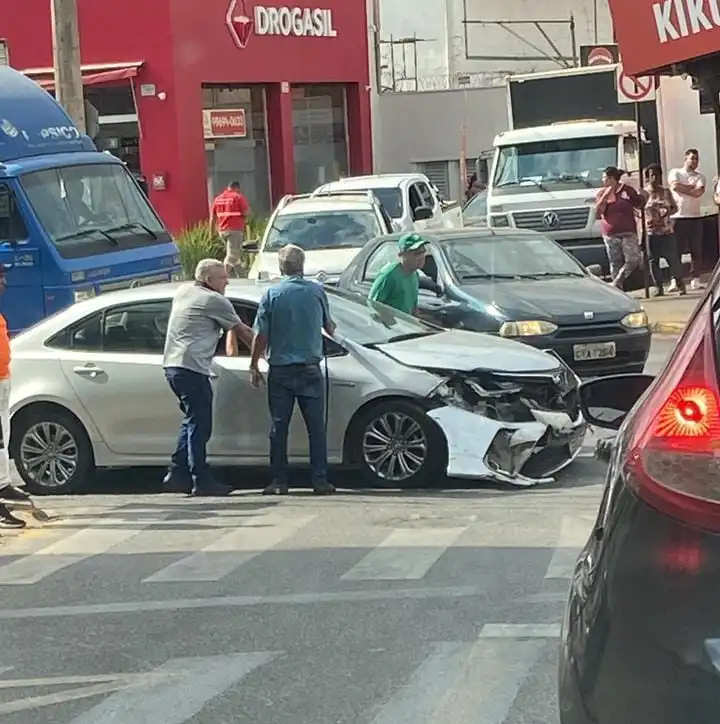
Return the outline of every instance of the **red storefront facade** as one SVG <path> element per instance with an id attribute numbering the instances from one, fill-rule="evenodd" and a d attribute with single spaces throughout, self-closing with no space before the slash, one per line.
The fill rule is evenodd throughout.
<path id="1" fill-rule="evenodd" d="M 127 0 L 123 3 L 98 3 L 93 0 L 78 0 L 83 74 L 89 99 L 110 89 L 118 96 L 125 92 L 135 114 L 100 115 L 111 123 L 135 116 L 139 170 L 147 179 L 152 203 L 173 231 L 207 217 L 209 197 L 231 180 L 240 180 L 262 214 L 284 193 L 304 191 L 336 176 L 371 172 L 372 163 L 367 19 L 366 0 L 296 0 L 292 6 L 274 5 L 271 0 Z M 10 64 L 48 87 L 52 87 L 52 43 L 47 0 L 26 0 L 0 19 L 0 38 L 7 39 Z"/>

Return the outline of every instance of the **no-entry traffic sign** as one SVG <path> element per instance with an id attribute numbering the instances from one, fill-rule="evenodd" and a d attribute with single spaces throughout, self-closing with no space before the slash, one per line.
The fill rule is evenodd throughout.
<path id="1" fill-rule="evenodd" d="M 634 103 L 655 100 L 656 94 L 656 82 L 654 76 L 648 76 L 634 77 L 625 74 L 622 65 L 618 65 L 616 78 L 617 96 L 619 103 Z"/>

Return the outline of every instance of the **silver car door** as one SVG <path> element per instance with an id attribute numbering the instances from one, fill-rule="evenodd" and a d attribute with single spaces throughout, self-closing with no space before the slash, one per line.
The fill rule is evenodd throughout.
<path id="1" fill-rule="evenodd" d="M 92 316 L 67 331 L 67 348 L 59 350 L 59 359 L 63 372 L 109 449 L 116 453 L 126 455 L 168 456 L 173 450 L 181 417 L 177 402 L 165 381 L 162 365 L 162 349 L 170 302 L 163 300 L 120 305 Z"/>

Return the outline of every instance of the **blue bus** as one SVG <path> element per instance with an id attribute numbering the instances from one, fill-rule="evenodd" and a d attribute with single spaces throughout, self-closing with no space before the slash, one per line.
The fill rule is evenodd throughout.
<path id="1" fill-rule="evenodd" d="M 180 277 L 179 252 L 170 234 L 149 203 L 146 196 L 123 162 L 106 152 L 99 152 L 90 138 L 81 133 L 55 99 L 32 80 L 11 68 L 0 67 L 0 262 L 12 270 L 7 290 L 0 300 L 0 310 L 6 318 L 12 335 L 79 300 L 110 290 L 168 281 Z"/>

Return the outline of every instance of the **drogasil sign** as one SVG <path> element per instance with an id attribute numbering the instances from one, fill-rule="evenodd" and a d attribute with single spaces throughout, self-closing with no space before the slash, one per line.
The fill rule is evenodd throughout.
<path id="1" fill-rule="evenodd" d="M 632 76 L 649 75 L 655 71 L 705 55 L 720 52 L 720 0 L 609 0 L 615 36 L 625 72 Z"/>
<path id="2" fill-rule="evenodd" d="M 246 0 L 231 0 L 226 16 L 226 23 L 236 45 L 242 49 L 246 48 L 252 35 L 265 36 L 271 35 L 280 36 L 313 37 L 337 37 L 337 32 L 334 27 L 331 9 L 313 8 L 303 8 L 287 6 L 274 6 L 252 5 Z"/>

